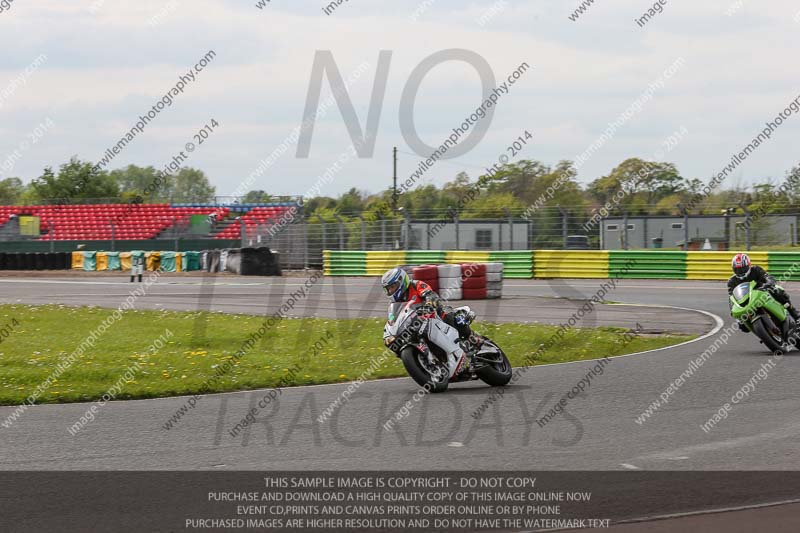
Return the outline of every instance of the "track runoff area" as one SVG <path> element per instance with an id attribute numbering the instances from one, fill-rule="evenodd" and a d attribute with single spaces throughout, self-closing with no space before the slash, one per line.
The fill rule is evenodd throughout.
<path id="1" fill-rule="evenodd" d="M 97 488 L 99 496 L 90 505 L 81 491 L 62 491 L 57 504 L 80 510 L 86 528 L 106 525 L 94 510 L 127 494 L 139 528 L 158 530 L 166 523 L 191 530 L 263 528 L 529 530 L 574 527 L 637 531 L 637 527 L 695 527 L 722 531 L 731 524 L 782 523 L 791 513 L 800 479 L 795 473 L 792 413 L 797 407 L 792 390 L 800 372 L 792 352 L 777 358 L 750 336 L 730 327 L 724 284 L 717 282 L 613 280 L 507 280 L 503 300 L 470 302 L 479 314 L 474 327 L 479 332 L 486 323 L 571 325 L 580 337 L 614 326 L 621 341 L 666 332 L 691 336 L 691 340 L 645 352 L 514 369 L 519 377 L 500 392 L 477 381 L 453 385 L 443 394 L 427 394 L 409 378 L 373 379 L 368 372 L 328 385 L 291 386 L 307 366 L 288 366 L 273 386 L 247 391 L 134 400 L 98 395 L 94 401 L 1 408 L 6 496 L 18 498 L 20 485 L 31 496 L 53 482 L 51 470 L 83 471 L 73 478 Z M 160 327 L 171 327 L 169 313 L 220 312 L 207 322 L 194 318 L 186 332 L 196 354 L 222 318 L 248 315 L 277 324 L 306 324 L 288 346 L 307 346 L 314 358 L 332 350 L 335 337 L 355 333 L 345 320 L 373 320 L 368 343 L 379 344 L 386 303 L 374 278 L 326 278 L 313 274 L 294 274 L 281 278 L 169 275 L 131 284 L 126 276 L 80 275 L 3 277 L 0 281 L 6 305 L 60 305 L 69 310 L 88 305 L 111 312 L 134 295 L 134 313 L 163 313 Z M 256 353 L 282 338 L 278 329 L 259 338 L 243 335 L 238 340 Z M 135 338 L 142 352 L 176 341 L 174 336 Z M 132 381 L 108 378 L 106 391 L 118 397 Z M 23 520 L 26 505 L 16 505 L 2 520 Z M 56 528 L 54 518 L 40 515 L 37 525 Z M 601 289 L 608 303 L 586 306 Z M 7 343 L 24 323 L 10 323 Z M 155 476 L 127 471 L 175 470 Z M 351 357 L 336 361 L 345 370 Z M 659 485 L 659 498 L 653 498 L 652 485 Z M 179 507 L 164 506 L 177 498 Z"/>

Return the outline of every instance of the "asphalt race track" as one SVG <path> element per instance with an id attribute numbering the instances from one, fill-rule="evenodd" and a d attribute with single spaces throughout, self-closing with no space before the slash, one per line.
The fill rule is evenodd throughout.
<path id="1" fill-rule="evenodd" d="M 569 401 L 564 412 L 542 427 L 536 422 L 597 363 L 592 361 L 537 367 L 529 371 L 477 420 L 471 416 L 492 390 L 479 382 L 453 385 L 446 394 L 413 397 L 418 389 L 409 378 L 366 382 L 324 423 L 316 417 L 347 388 L 347 384 L 287 389 L 259 415 L 256 423 L 233 438 L 228 432 L 266 391 L 206 395 L 176 426 L 168 430 L 162 426 L 187 398 L 110 402 L 95 421 L 73 437 L 66 430 L 86 409 L 86 404 L 33 406 L 11 429 L 1 429 L 0 468 L 7 470 L 180 470 L 209 469 L 251 470 L 453 470 L 800 470 L 798 457 L 800 352 L 788 353 L 729 415 L 707 433 L 700 427 L 772 358 L 753 336 L 736 332 L 692 375 L 651 417 L 640 424 L 635 419 L 722 334 L 722 326 L 730 324 L 723 282 L 621 280 L 604 298 L 633 305 L 608 305 L 584 318 L 581 326 L 642 324 L 644 331 L 671 331 L 710 335 L 685 345 L 611 360 L 583 394 Z M 274 312 L 290 293 L 303 286 L 304 276 L 278 279 L 165 275 L 138 304 L 138 308 L 199 309 L 257 314 Z M 503 301 L 472 304 L 482 320 L 560 323 L 568 318 L 608 280 L 506 280 Z M 2 303 L 55 303 L 117 307 L 134 285 L 124 276 L 94 276 L 7 277 L 0 279 Z M 382 316 L 386 305 L 374 278 L 324 279 L 314 286 L 293 314 L 335 317 Z M 409 399 L 413 403 L 408 415 L 388 432 L 382 425 Z M 770 503 L 771 487 L 748 487 L 749 503 Z M 757 512 L 770 514 L 789 507 L 772 507 Z M 0 417 L 5 418 L 14 407 L 0 407 Z M 798 287 L 786 284 L 790 294 Z"/>

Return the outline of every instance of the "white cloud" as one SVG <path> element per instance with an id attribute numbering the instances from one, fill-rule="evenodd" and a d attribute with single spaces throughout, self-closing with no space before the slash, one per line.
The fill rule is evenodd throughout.
<path id="1" fill-rule="evenodd" d="M 534 67 L 499 105 L 490 131 L 480 146 L 462 158 L 465 165 L 489 165 L 512 139 L 526 129 L 536 134 L 536 143 L 523 156 L 551 163 L 577 155 L 678 56 L 686 57 L 686 67 L 580 171 L 580 179 L 589 182 L 629 156 L 648 156 L 667 134 L 686 124 L 692 134 L 670 157 L 687 176 L 705 178 L 718 168 L 800 89 L 792 67 L 800 49 L 796 42 L 795 1 L 775 0 L 767 11 L 756 2 L 746 2 L 734 17 L 725 14 L 732 0 L 712 0 L 698 4 L 671 3 L 643 29 L 633 22 L 646 6 L 632 0 L 596 5 L 576 23 L 566 17 L 579 2 L 511 1 L 482 26 L 475 21 L 496 2 L 436 0 L 416 22 L 409 19 L 418 3 L 353 0 L 328 17 L 321 12 L 322 1 L 276 2 L 261 11 L 250 1 L 230 5 L 204 0 L 190 2 L 140 1 L 105 0 L 94 14 L 87 10 L 93 0 L 67 3 L 52 1 L 19 4 L 1 15 L 0 47 L 14 52 L 0 57 L 0 87 L 7 85 L 37 54 L 46 53 L 49 61 L 0 111 L 0 153 L 7 153 L 43 116 L 51 116 L 60 127 L 16 165 L 25 180 L 73 155 L 94 160 L 210 48 L 218 52 L 215 60 L 155 123 L 120 155 L 115 164 L 162 165 L 212 116 L 222 124 L 218 135 L 192 156 L 192 165 L 205 169 L 223 195 L 245 177 L 301 120 L 315 50 L 332 50 L 344 76 L 366 60 L 374 67 L 350 92 L 363 128 L 380 49 L 394 51 L 374 159 L 352 161 L 324 194 L 336 194 L 354 186 L 375 191 L 386 187 L 392 145 L 408 150 L 398 128 L 398 104 L 409 73 L 424 57 L 446 48 L 468 48 L 487 58 L 499 80 L 524 60 Z M 415 119 L 423 140 L 435 145 L 481 100 L 476 72 L 468 65 L 452 63 L 435 68 L 421 86 Z M 351 142 L 336 107 L 316 126 L 310 159 L 295 159 L 293 150 L 274 165 L 256 188 L 287 194 L 305 190 Z M 745 179 L 780 174 L 797 162 L 792 141 L 800 131 L 800 117 L 795 117 L 742 166 Z M 432 171 L 437 184 L 452 178 L 460 169 L 445 164 Z M 153 28 L 148 21 L 167 8 L 169 15 Z M 401 159 L 401 174 L 414 169 L 411 158 Z"/>

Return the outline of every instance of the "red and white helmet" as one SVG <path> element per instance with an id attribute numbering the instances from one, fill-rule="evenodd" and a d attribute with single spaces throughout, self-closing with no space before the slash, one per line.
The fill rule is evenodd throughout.
<path id="1" fill-rule="evenodd" d="M 732 260 L 732 267 L 733 271 L 737 278 L 743 279 L 749 274 L 751 267 L 751 261 L 747 254 L 741 253 L 736 254 Z"/>

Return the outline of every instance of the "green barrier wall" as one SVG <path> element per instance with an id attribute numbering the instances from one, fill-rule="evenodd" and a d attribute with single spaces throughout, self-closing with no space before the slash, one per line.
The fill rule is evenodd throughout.
<path id="1" fill-rule="evenodd" d="M 609 277 L 619 279 L 686 279 L 687 263 L 687 253 L 679 251 L 609 251 Z"/>
<path id="2" fill-rule="evenodd" d="M 335 251 L 325 250 L 323 253 L 323 269 L 325 275 L 338 276 L 363 276 L 367 274 L 366 262 L 367 252 L 363 251 Z"/>
<path id="3" fill-rule="evenodd" d="M 408 264 L 405 251 L 368 251 L 366 254 L 366 276 L 379 276 L 388 270 L 399 265 Z"/>
<path id="4" fill-rule="evenodd" d="M 539 278 L 577 278 L 602 279 L 609 277 L 609 252 L 604 250 L 597 251 L 587 250 L 537 250 L 532 253 L 535 261 L 534 277 Z"/>
<path id="5" fill-rule="evenodd" d="M 533 251 L 500 251 L 490 252 L 489 258 L 489 262 L 502 262 L 504 265 L 504 278 L 532 278 L 534 269 L 533 258 Z"/>
<path id="6" fill-rule="evenodd" d="M 800 252 L 768 252 L 769 273 L 775 278 L 782 281 L 800 281 Z"/>
<path id="7" fill-rule="evenodd" d="M 420 250 L 402 251 L 349 251 L 323 250 L 324 271 L 325 275 L 338 276 L 378 276 L 390 268 L 401 265 L 450 264 L 477 262 L 502 262 L 504 266 L 504 278 L 533 278 L 533 256 L 531 251 L 426 251 Z"/>
<path id="8" fill-rule="evenodd" d="M 411 265 L 436 264 L 441 264 L 446 262 L 446 251 L 441 251 L 410 250 L 406 252 L 406 264 Z"/>
<path id="9" fill-rule="evenodd" d="M 388 252 L 324 251 L 324 267 L 326 275 L 378 275 L 385 269 L 398 265 L 439 264 L 478 261 L 503 262 L 505 278 L 581 278 L 725 280 L 731 275 L 730 260 L 736 252 L 640 250 L 636 251 L 608 250 L 545 250 L 523 251 L 396 251 Z M 748 252 L 754 263 L 762 266 L 777 278 L 790 281 L 800 281 L 800 252 L 771 252 L 756 251 Z"/>
<path id="10" fill-rule="evenodd" d="M 737 251 L 693 251 L 687 253 L 687 272 L 686 279 L 703 280 L 720 280 L 727 279 L 732 275 L 731 264 L 731 260 Z M 768 252 L 758 251 L 747 252 L 753 263 L 759 265 L 768 270 L 770 269 Z"/>

